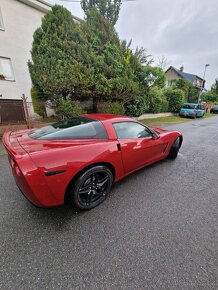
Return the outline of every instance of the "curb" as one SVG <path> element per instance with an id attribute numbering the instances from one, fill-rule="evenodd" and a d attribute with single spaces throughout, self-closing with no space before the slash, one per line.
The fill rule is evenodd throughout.
<path id="1" fill-rule="evenodd" d="M 148 113 L 150 114 L 144 114 L 138 117 L 137 120 L 140 120 L 138 121 L 145 119 L 154 119 L 163 117 L 174 116 L 177 114 L 173 113 L 165 112 L 167 113 L 162 113 L 152 114 Z"/>

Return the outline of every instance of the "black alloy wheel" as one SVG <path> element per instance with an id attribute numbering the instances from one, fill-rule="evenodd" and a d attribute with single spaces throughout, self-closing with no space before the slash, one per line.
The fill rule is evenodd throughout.
<path id="1" fill-rule="evenodd" d="M 96 166 L 89 169 L 79 176 L 74 185 L 71 192 L 71 199 L 73 203 L 76 207 L 80 209 L 87 210 L 95 207 L 101 203 L 105 200 L 110 190 L 113 183 L 113 175 L 111 171 L 108 167 L 99 165 L 101 166 Z"/>

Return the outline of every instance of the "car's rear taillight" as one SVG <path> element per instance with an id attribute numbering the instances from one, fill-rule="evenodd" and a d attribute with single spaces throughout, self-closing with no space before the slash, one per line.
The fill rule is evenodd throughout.
<path id="1" fill-rule="evenodd" d="M 18 176 L 21 176 L 21 172 L 18 166 L 17 165 L 16 163 L 15 165 L 15 171 Z"/>
<path id="2" fill-rule="evenodd" d="M 15 173 L 19 176 L 21 175 L 21 171 L 20 171 L 19 167 L 14 159 L 9 155 L 9 161 L 11 166 Z"/>

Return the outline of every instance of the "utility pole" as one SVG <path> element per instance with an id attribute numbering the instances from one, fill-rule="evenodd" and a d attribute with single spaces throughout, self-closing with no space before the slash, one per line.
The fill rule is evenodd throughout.
<path id="1" fill-rule="evenodd" d="M 203 93 L 204 84 L 205 82 L 205 78 L 207 67 L 211 66 L 209 65 L 211 64 L 206 64 L 205 67 L 203 77 L 202 87 L 201 85 L 199 96 L 198 99 L 198 105 L 200 102 L 202 93 Z"/>

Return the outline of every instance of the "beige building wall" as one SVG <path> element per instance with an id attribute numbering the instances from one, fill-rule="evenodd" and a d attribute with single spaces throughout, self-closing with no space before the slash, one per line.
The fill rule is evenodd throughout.
<path id="1" fill-rule="evenodd" d="M 0 57 L 10 58 L 14 75 L 14 81 L 6 80 L 0 80 L 0 99 L 21 99 L 23 92 L 28 97 L 28 101 L 31 101 L 30 94 L 31 84 L 31 80 L 28 69 L 27 63 L 30 58 L 30 53 L 33 37 L 33 32 L 40 26 L 42 17 L 45 15 L 45 11 L 46 5 L 42 4 L 42 9 L 44 12 L 22 3 L 26 1 L 10 0 L 0 0 L 0 7 L 4 26 L 4 30 L 0 30 Z M 39 2 L 34 0 L 32 3 Z M 46 9 L 50 9 L 48 5 Z"/>
<path id="2" fill-rule="evenodd" d="M 170 69 L 170 71 L 169 69 L 165 75 L 166 75 L 166 86 L 168 86 L 168 87 L 172 85 L 172 82 L 173 80 L 181 78 L 173 69 Z"/>

